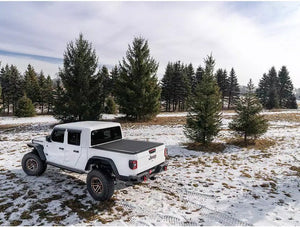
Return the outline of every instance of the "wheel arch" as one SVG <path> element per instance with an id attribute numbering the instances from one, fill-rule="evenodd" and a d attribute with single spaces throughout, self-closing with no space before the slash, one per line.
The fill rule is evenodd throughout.
<path id="1" fill-rule="evenodd" d="M 34 148 L 37 152 L 37 153 L 41 159 L 41 160 L 45 161 L 46 159 L 46 157 L 44 153 L 44 149 L 43 145 L 39 144 L 31 143 L 26 144 L 30 147 Z"/>
<path id="2" fill-rule="evenodd" d="M 116 177 L 119 177 L 119 174 L 116 166 L 112 159 L 107 158 L 103 157 L 93 156 L 88 161 L 85 168 L 86 171 L 90 170 L 92 165 L 96 164 L 98 165 L 102 165 L 106 167 L 110 167 L 111 171 L 113 172 Z"/>

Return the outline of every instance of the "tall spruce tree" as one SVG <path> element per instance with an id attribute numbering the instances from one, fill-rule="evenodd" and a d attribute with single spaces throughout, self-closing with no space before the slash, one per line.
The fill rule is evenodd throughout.
<path id="1" fill-rule="evenodd" d="M 47 88 L 46 79 L 42 70 L 38 76 L 39 91 L 38 102 L 41 109 L 41 113 L 43 114 L 44 112 L 44 108 L 46 100 L 46 92 Z"/>
<path id="2" fill-rule="evenodd" d="M 80 34 L 78 39 L 74 42 L 67 43 L 67 48 L 64 54 L 64 61 L 63 68 L 60 69 L 59 76 L 61 80 L 63 88 L 59 87 L 59 92 L 57 92 L 54 110 L 55 117 L 61 120 L 66 121 L 96 120 L 98 120 L 102 111 L 101 108 L 101 104 L 103 93 L 101 77 L 96 71 L 98 65 L 98 61 L 95 50 L 93 48 L 91 43 L 84 39 L 82 34 Z"/>
<path id="3" fill-rule="evenodd" d="M 268 86 L 269 90 L 268 90 L 267 94 L 268 100 L 267 98 L 266 108 L 268 109 L 279 108 L 279 100 L 278 91 L 279 83 L 277 73 L 275 67 L 273 67 L 269 70 L 268 75 Z"/>
<path id="4" fill-rule="evenodd" d="M 295 96 L 293 92 L 294 88 L 291 80 L 289 76 L 289 73 L 286 67 L 287 66 L 282 66 L 282 67 L 278 73 L 278 88 L 279 106 L 282 108 L 293 108 L 297 109 L 297 105 Z"/>
<path id="5" fill-rule="evenodd" d="M 25 92 L 27 96 L 32 102 L 35 106 L 39 101 L 39 89 L 40 91 L 38 80 L 38 76 L 36 72 L 33 67 L 29 64 L 26 71 L 25 70 L 24 79 L 24 84 Z"/>
<path id="6" fill-rule="evenodd" d="M 48 75 L 45 82 L 45 102 L 47 106 L 47 114 L 49 114 L 52 109 L 53 104 L 54 100 L 54 91 L 53 82 L 50 76 Z"/>
<path id="7" fill-rule="evenodd" d="M 196 82 L 196 77 L 194 69 L 192 63 L 191 63 L 185 67 L 186 74 L 187 78 L 187 89 L 189 89 L 188 93 L 189 91 L 190 95 L 189 93 L 190 96 L 191 92 L 194 92 L 195 86 L 193 86 Z"/>
<path id="8" fill-rule="evenodd" d="M 257 97 L 258 97 L 260 101 L 264 108 L 265 107 L 266 107 L 268 100 L 269 83 L 269 79 L 267 74 L 265 72 L 259 82 L 258 87 L 256 91 Z"/>
<path id="9" fill-rule="evenodd" d="M 205 60 L 205 67 L 203 75 L 201 82 L 197 86 L 194 95 L 190 99 L 189 106 L 189 110 L 185 127 L 184 132 L 187 137 L 192 140 L 204 144 L 210 143 L 213 139 L 213 137 L 217 135 L 220 129 L 221 123 L 221 95 L 216 81 L 214 75 L 214 69 L 215 61 L 212 56 L 208 56 Z"/>
<path id="10" fill-rule="evenodd" d="M 238 81 L 233 67 L 230 72 L 230 74 L 228 80 L 228 86 L 227 90 L 228 94 L 228 109 L 230 109 L 232 105 L 238 96 L 240 91 Z"/>
<path id="11" fill-rule="evenodd" d="M 200 83 L 203 77 L 204 71 L 204 69 L 200 66 L 199 66 L 196 71 L 195 78 L 195 84 L 193 85 L 194 89 L 197 85 L 198 84 Z"/>
<path id="12" fill-rule="evenodd" d="M 237 112 L 237 116 L 234 117 L 233 121 L 229 124 L 229 128 L 237 132 L 238 135 L 243 136 L 245 144 L 247 145 L 248 140 L 249 136 L 255 139 L 267 131 L 268 125 L 267 120 L 260 113 L 262 110 L 262 106 L 259 101 L 254 92 L 254 87 L 251 78 L 247 86 L 247 92 L 244 97 L 239 97 L 236 103 L 235 110 Z"/>
<path id="13" fill-rule="evenodd" d="M 115 97 L 116 95 L 116 85 L 119 75 L 119 69 L 117 65 L 114 67 L 113 67 L 110 73 L 111 83 L 111 88 L 112 86 L 111 90 L 112 96 Z"/>
<path id="14" fill-rule="evenodd" d="M 165 102 L 165 111 L 171 111 L 171 107 L 172 101 L 174 98 L 174 94 L 175 90 L 173 88 L 173 84 L 172 82 L 174 73 L 173 72 L 173 64 L 169 62 L 167 65 L 164 76 L 163 77 L 161 83 L 161 89 L 162 87 L 161 96 L 161 100 Z"/>
<path id="15" fill-rule="evenodd" d="M 148 45 L 148 41 L 140 37 L 135 37 L 131 46 L 130 44 L 126 53 L 126 58 L 124 58 L 120 64 L 120 74 L 117 83 L 117 99 L 122 113 L 126 114 L 127 117 L 137 120 L 148 120 L 155 116 L 160 111 L 160 96 L 161 90 L 159 86 L 156 74 L 158 68 L 158 64 L 150 55 L 150 51 Z"/>
<path id="16" fill-rule="evenodd" d="M 229 82 L 228 80 L 227 71 L 222 69 L 218 69 L 216 73 L 216 78 L 218 86 L 219 86 L 222 98 L 222 110 L 224 107 L 225 96 L 227 95 L 227 92 L 228 94 L 227 90 L 229 86 L 228 82 Z"/>

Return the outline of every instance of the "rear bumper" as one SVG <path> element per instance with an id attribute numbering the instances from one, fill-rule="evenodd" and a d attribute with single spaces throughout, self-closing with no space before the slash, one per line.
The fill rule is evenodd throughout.
<path id="1" fill-rule="evenodd" d="M 167 170 L 168 162 L 166 161 L 154 167 L 143 172 L 138 174 L 139 175 L 129 176 L 121 176 L 120 175 L 119 180 L 126 181 L 130 181 L 136 183 L 138 183 L 144 181 L 153 177 L 157 174 L 163 171 L 165 171 Z"/>

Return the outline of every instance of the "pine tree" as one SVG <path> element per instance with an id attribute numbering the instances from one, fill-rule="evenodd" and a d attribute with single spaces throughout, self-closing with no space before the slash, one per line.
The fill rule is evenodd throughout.
<path id="1" fill-rule="evenodd" d="M 233 121 L 229 124 L 229 128 L 237 132 L 237 134 L 243 136 L 245 144 L 247 145 L 248 139 L 249 137 L 253 137 L 255 139 L 266 132 L 268 128 L 268 124 L 266 119 L 263 118 L 265 117 L 259 113 L 262 111 L 262 106 L 259 101 L 254 92 L 254 87 L 251 78 L 247 86 L 248 90 L 244 97 L 239 97 L 236 103 L 235 110 L 237 112 L 237 116 L 234 117 Z"/>
<path id="2" fill-rule="evenodd" d="M 195 88 L 193 85 L 196 83 L 196 77 L 194 69 L 192 63 L 191 63 L 185 67 L 186 75 L 188 80 L 187 89 L 189 89 L 188 93 L 189 91 L 190 95 L 189 93 L 190 96 L 192 91 L 193 93 Z"/>
<path id="3" fill-rule="evenodd" d="M 196 71 L 195 78 L 195 84 L 193 85 L 194 89 L 197 85 L 197 84 L 201 83 L 202 78 L 204 73 L 204 69 L 200 66 L 199 66 Z"/>
<path id="4" fill-rule="evenodd" d="M 53 82 L 50 76 L 48 75 L 45 82 L 45 103 L 47 106 L 47 114 L 49 114 L 52 108 L 54 100 L 54 93 Z"/>
<path id="5" fill-rule="evenodd" d="M 25 92 L 27 96 L 32 102 L 35 106 L 38 103 L 39 99 L 39 90 L 40 90 L 38 82 L 38 77 L 36 72 L 33 67 L 29 64 L 26 71 L 25 70 L 24 80 L 24 84 Z"/>
<path id="6" fill-rule="evenodd" d="M 18 99 L 23 96 L 22 78 L 16 66 L 12 65 L 10 66 L 6 65 L 5 67 L 1 69 L 1 82 L 3 99 L 3 103 L 4 109 L 7 108 L 7 112 L 9 115 L 10 111 L 10 107 L 12 104 L 12 111 L 14 115 Z"/>
<path id="7" fill-rule="evenodd" d="M 289 73 L 286 67 L 287 66 L 282 66 L 282 67 L 278 73 L 278 88 L 279 106 L 282 108 L 297 108 L 297 105 L 295 96 L 293 92 L 294 89 L 293 86 L 292 82 L 289 76 Z"/>
<path id="8" fill-rule="evenodd" d="M 238 96 L 240 91 L 239 86 L 235 72 L 233 68 L 232 68 L 230 72 L 230 74 L 228 80 L 228 86 L 227 90 L 228 94 L 228 109 L 230 109 L 232 104 L 236 99 Z"/>
<path id="9" fill-rule="evenodd" d="M 269 83 L 269 79 L 266 73 L 264 73 L 262 78 L 260 79 L 258 87 L 256 91 L 257 97 L 258 97 L 260 101 L 264 108 L 265 107 L 266 107 L 268 100 Z"/>
<path id="10" fill-rule="evenodd" d="M 101 79 L 103 92 L 102 97 L 101 103 L 102 107 L 103 108 L 104 108 L 105 100 L 105 98 L 112 94 L 112 80 L 109 73 L 107 68 L 106 66 L 102 66 L 101 71 L 100 69 L 99 75 Z"/>
<path id="11" fill-rule="evenodd" d="M 15 115 L 19 117 L 31 117 L 35 115 L 35 109 L 33 104 L 31 100 L 25 95 L 18 100 Z"/>
<path id="12" fill-rule="evenodd" d="M 46 100 L 46 90 L 47 88 L 46 79 L 42 70 L 38 76 L 38 82 L 39 88 L 38 101 L 39 105 L 41 108 L 41 112 L 43 115 L 44 111 L 44 108 Z"/>
<path id="13" fill-rule="evenodd" d="M 93 48 L 91 43 L 84 39 L 82 34 L 80 34 L 78 39 L 74 42 L 68 43 L 67 48 L 64 54 L 64 60 L 63 69 L 60 70 L 59 75 L 60 76 L 63 88 L 59 88 L 59 96 L 57 93 L 54 109 L 55 117 L 64 121 L 98 120 L 102 111 L 101 107 L 101 103 L 103 95 L 103 87 L 101 83 L 101 76 L 96 71 L 98 65 L 98 61 L 95 50 Z"/>
<path id="14" fill-rule="evenodd" d="M 275 67 L 273 67 L 269 70 L 268 77 L 268 85 L 269 91 L 268 89 L 267 94 L 268 100 L 267 98 L 266 108 L 268 109 L 279 108 L 279 100 L 278 91 L 279 83 L 277 73 Z"/>
<path id="15" fill-rule="evenodd" d="M 184 132 L 187 137 L 196 142 L 204 144 L 210 143 L 213 139 L 213 137 L 217 135 L 220 129 L 221 123 L 221 97 L 220 92 L 213 73 L 215 62 L 212 56 L 208 56 L 205 60 L 205 67 L 202 78 L 201 82 L 197 86 L 194 95 L 190 99 L 189 106 L 189 110 L 185 127 Z"/>
<path id="16" fill-rule="evenodd" d="M 111 83 L 112 90 L 111 91 L 113 97 L 117 96 L 116 95 L 116 85 L 119 75 L 119 69 L 117 65 L 114 67 L 113 67 L 110 73 Z"/>
<path id="17" fill-rule="evenodd" d="M 110 114 L 116 114 L 117 110 L 116 108 L 116 104 L 113 97 L 111 96 L 109 96 L 106 100 L 105 113 Z"/>
<path id="18" fill-rule="evenodd" d="M 229 83 L 226 70 L 218 69 L 216 73 L 216 78 L 218 86 L 219 86 L 222 98 L 222 110 L 224 107 L 225 96 L 227 95 L 227 90 L 229 86 L 228 81 Z"/>
<path id="19" fill-rule="evenodd" d="M 131 47 L 130 44 L 126 53 L 126 58 L 124 58 L 120 64 L 120 74 L 117 83 L 117 99 L 121 112 L 125 114 L 129 118 L 137 120 L 147 120 L 155 116 L 160 111 L 160 102 L 159 102 L 161 90 L 159 86 L 156 74 L 158 67 L 157 62 L 150 56 L 150 52 L 147 41 L 142 38 L 136 38 L 135 37 Z"/>
<path id="20" fill-rule="evenodd" d="M 167 65 L 166 70 L 161 82 L 161 100 L 165 102 L 165 111 L 171 111 L 171 105 L 174 95 L 175 90 L 173 89 L 172 85 L 173 85 L 172 81 L 173 77 L 173 64 L 169 62 Z"/>

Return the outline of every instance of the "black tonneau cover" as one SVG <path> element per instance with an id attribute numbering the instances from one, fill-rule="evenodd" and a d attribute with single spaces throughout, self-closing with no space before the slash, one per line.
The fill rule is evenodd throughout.
<path id="1" fill-rule="evenodd" d="M 93 148 L 97 149 L 106 150 L 123 153 L 130 154 L 136 154 L 150 149 L 164 144 L 162 143 L 149 142 L 143 141 L 139 141 L 122 139 L 120 140 L 119 140 L 111 142 L 101 145 L 93 146 Z"/>

